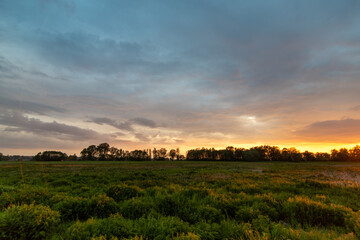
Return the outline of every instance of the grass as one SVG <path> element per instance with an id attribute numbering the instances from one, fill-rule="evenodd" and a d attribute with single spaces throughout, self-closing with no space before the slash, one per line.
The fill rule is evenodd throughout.
<path id="1" fill-rule="evenodd" d="M 111 162 L 93 162 L 4 162 L 0 162 L 0 239 L 47 239 L 356 239 L 360 238 L 360 190 L 359 186 L 360 163 L 318 162 L 295 163 L 279 162 Z M 22 229 L 21 235 L 17 229 Z"/>

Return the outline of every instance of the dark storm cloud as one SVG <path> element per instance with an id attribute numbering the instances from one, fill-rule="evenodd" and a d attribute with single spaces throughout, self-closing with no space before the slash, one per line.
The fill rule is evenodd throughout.
<path id="1" fill-rule="evenodd" d="M 38 119 L 33 118 L 29 118 L 20 113 L 16 112 L 6 112 L 0 114 L 0 124 L 8 127 L 4 131 L 11 132 L 23 132 L 32 133 L 36 135 L 45 136 L 59 137 L 64 139 L 73 140 L 81 140 L 96 139 L 101 137 L 101 134 L 89 129 L 84 129 L 74 126 L 59 123 L 55 121 L 51 122 L 44 122 Z"/>
<path id="2" fill-rule="evenodd" d="M 358 143 L 360 140 L 360 119 L 344 119 L 342 120 L 332 120 L 317 122 L 311 124 L 295 132 L 295 135 L 303 139 L 304 139 L 316 142 L 319 141 L 346 143 Z"/>

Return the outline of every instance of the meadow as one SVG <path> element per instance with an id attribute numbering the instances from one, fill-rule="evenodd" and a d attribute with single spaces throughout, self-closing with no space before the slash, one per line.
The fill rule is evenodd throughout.
<path id="1" fill-rule="evenodd" d="M 86 162 L 82 161 L 66 162 L 8 162 L 0 162 L 0 239 L 139 239 L 323 239 L 360 239 L 360 162 L 235 162 L 157 161 L 135 162 Z"/>

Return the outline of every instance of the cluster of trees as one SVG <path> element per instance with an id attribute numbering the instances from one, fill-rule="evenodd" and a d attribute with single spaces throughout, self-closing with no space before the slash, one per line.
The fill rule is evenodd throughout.
<path id="1" fill-rule="evenodd" d="M 4 161 L 9 160 L 9 157 L 8 156 L 4 156 L 1 152 L 0 154 L 0 161 Z"/>
<path id="2" fill-rule="evenodd" d="M 209 149 L 205 148 L 188 150 L 186 160 L 197 160 L 220 161 L 288 161 L 292 162 L 307 161 L 360 161 L 360 146 L 356 146 L 349 150 L 345 148 L 341 148 L 340 150 L 332 149 L 331 154 L 319 152 L 315 153 L 307 151 L 301 152 L 295 148 L 283 148 L 282 150 L 276 146 L 269 146 L 266 145 L 262 146 L 257 146 L 249 149 L 229 147 L 221 150 L 216 150 L 213 148 Z"/>
<path id="3" fill-rule="evenodd" d="M 175 149 L 171 149 L 168 153 L 167 149 L 163 148 L 158 149 L 154 148 L 153 150 L 149 149 L 128 151 L 114 147 L 112 147 L 107 143 L 102 143 L 97 146 L 95 145 L 91 145 L 81 151 L 81 160 L 89 161 L 98 160 L 102 161 L 109 160 L 115 160 L 119 161 L 130 160 L 138 160 L 142 161 L 149 160 L 184 160 L 185 158 L 180 152 L 179 148 Z"/>
<path id="4" fill-rule="evenodd" d="M 59 151 L 43 151 L 45 152 L 40 152 L 32 158 L 32 160 L 37 161 L 62 161 L 69 160 L 69 161 L 73 160 L 77 160 L 77 156 L 75 154 L 73 155 L 68 156 L 67 154 Z"/>
<path id="5" fill-rule="evenodd" d="M 20 159 L 23 160 L 30 160 L 34 157 L 32 156 L 15 155 L 5 155 L 1 153 L 0 154 L 0 161 L 16 161 Z"/>

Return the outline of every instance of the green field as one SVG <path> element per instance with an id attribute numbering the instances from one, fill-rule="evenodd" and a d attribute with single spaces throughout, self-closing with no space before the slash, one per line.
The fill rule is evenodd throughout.
<path id="1" fill-rule="evenodd" d="M 360 238 L 360 163 L 325 162 L 297 163 L 270 162 L 95 162 L 25 162 L 21 165 L 17 162 L 0 162 L 0 239 L 356 239 Z"/>

